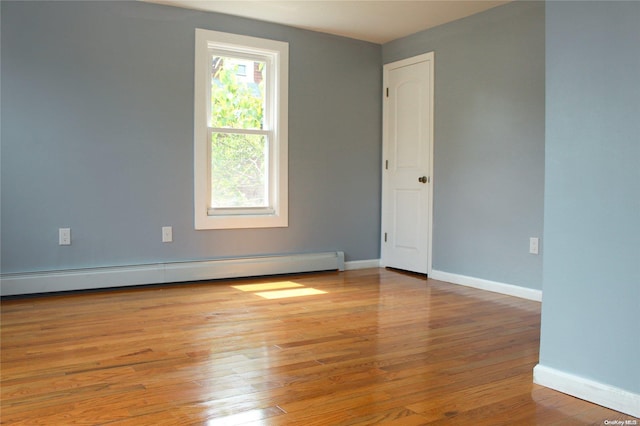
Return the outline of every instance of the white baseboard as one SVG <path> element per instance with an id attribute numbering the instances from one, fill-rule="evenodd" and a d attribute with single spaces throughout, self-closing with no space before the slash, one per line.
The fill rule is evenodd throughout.
<path id="1" fill-rule="evenodd" d="M 542 291 L 534 289 L 477 278 L 473 277 L 456 274 L 434 270 L 427 276 L 433 279 L 480 289 L 508 295 L 535 301 L 542 301 Z"/>
<path id="2" fill-rule="evenodd" d="M 534 379 L 534 383 L 541 385 L 608 408 L 636 417 L 640 417 L 640 394 L 633 393 L 625 390 L 578 376 L 538 364 L 533 371 Z"/>
<path id="3" fill-rule="evenodd" d="M 345 262 L 345 270 L 353 270 L 373 268 L 380 268 L 380 259 L 368 259 L 370 260 L 350 261 Z"/>
<path id="4" fill-rule="evenodd" d="M 0 295 L 4 296 L 114 287 L 231 278 L 319 271 L 345 269 L 344 252 L 338 252 L 269 256 L 185 262 L 164 263 L 139 265 L 94 268 L 14 274 L 4 274 L 0 276 Z"/>

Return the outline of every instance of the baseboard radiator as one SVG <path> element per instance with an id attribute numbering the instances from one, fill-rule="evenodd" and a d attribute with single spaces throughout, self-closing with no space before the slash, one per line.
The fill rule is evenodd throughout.
<path id="1" fill-rule="evenodd" d="M 340 251 L 333 252 L 218 259 L 199 261 L 162 263 L 108 267 L 10 274 L 0 275 L 0 295 L 4 296 L 129 286 L 233 278 L 262 276 L 319 271 L 344 270 L 344 253 Z"/>

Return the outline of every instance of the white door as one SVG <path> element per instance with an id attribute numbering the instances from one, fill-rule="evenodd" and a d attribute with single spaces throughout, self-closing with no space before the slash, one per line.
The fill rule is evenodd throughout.
<path id="1" fill-rule="evenodd" d="M 433 150 L 433 68 L 434 56 L 432 52 L 420 56 L 384 65 L 383 110 L 383 174 L 381 265 L 424 274 L 430 273 L 431 269 L 432 178 Z"/>

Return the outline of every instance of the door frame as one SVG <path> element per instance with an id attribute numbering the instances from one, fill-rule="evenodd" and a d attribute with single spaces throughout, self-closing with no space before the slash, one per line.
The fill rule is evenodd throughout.
<path id="1" fill-rule="evenodd" d="M 388 119 L 388 103 L 386 99 L 386 92 L 388 85 L 389 74 L 390 70 L 423 62 L 429 62 L 430 77 L 428 82 L 430 90 L 430 117 L 427 117 L 431 124 L 429 127 L 429 146 L 430 158 L 428 166 L 429 167 L 430 189 L 428 196 L 428 203 L 427 210 L 429 216 L 427 226 L 428 231 L 427 252 L 427 275 L 432 274 L 433 207 L 433 197 L 435 184 L 434 173 L 434 128 L 435 120 L 434 103 L 434 91 L 435 87 L 434 82 L 434 64 L 435 56 L 434 51 L 389 63 L 383 65 L 383 85 L 382 89 L 383 121 L 382 172 L 381 216 L 380 267 L 386 267 L 388 262 L 385 243 L 385 230 L 388 220 L 385 207 L 390 203 L 387 196 L 388 179 L 385 170 L 386 161 L 388 157 L 389 142 L 387 134 L 387 130 L 389 126 Z"/>

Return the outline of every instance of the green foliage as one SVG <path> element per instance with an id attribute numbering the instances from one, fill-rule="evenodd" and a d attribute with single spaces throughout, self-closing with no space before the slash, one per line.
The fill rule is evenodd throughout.
<path id="1" fill-rule="evenodd" d="M 211 109 L 212 115 L 212 127 L 223 128 L 252 129 L 262 129 L 264 116 L 264 81 L 257 83 L 249 83 L 240 81 L 237 75 L 238 66 L 227 65 L 228 59 L 219 57 L 214 59 L 214 64 L 218 59 L 212 81 Z M 264 68 L 264 63 L 259 64 Z"/>
<path id="2" fill-rule="evenodd" d="M 250 207 L 263 206 L 267 204 L 265 187 L 266 181 L 266 136 L 260 135 L 232 134 L 226 133 L 213 133 L 211 142 L 212 154 L 212 207 Z"/>
<path id="3" fill-rule="evenodd" d="M 211 143 L 211 151 L 212 207 L 253 207 L 266 205 L 267 136 L 261 135 L 252 135 L 240 133 L 213 132 Z M 263 129 L 264 111 L 264 82 L 256 83 L 248 83 L 240 80 L 237 75 L 238 69 L 226 58 L 214 58 L 211 95 L 212 127 L 230 129 Z"/>

